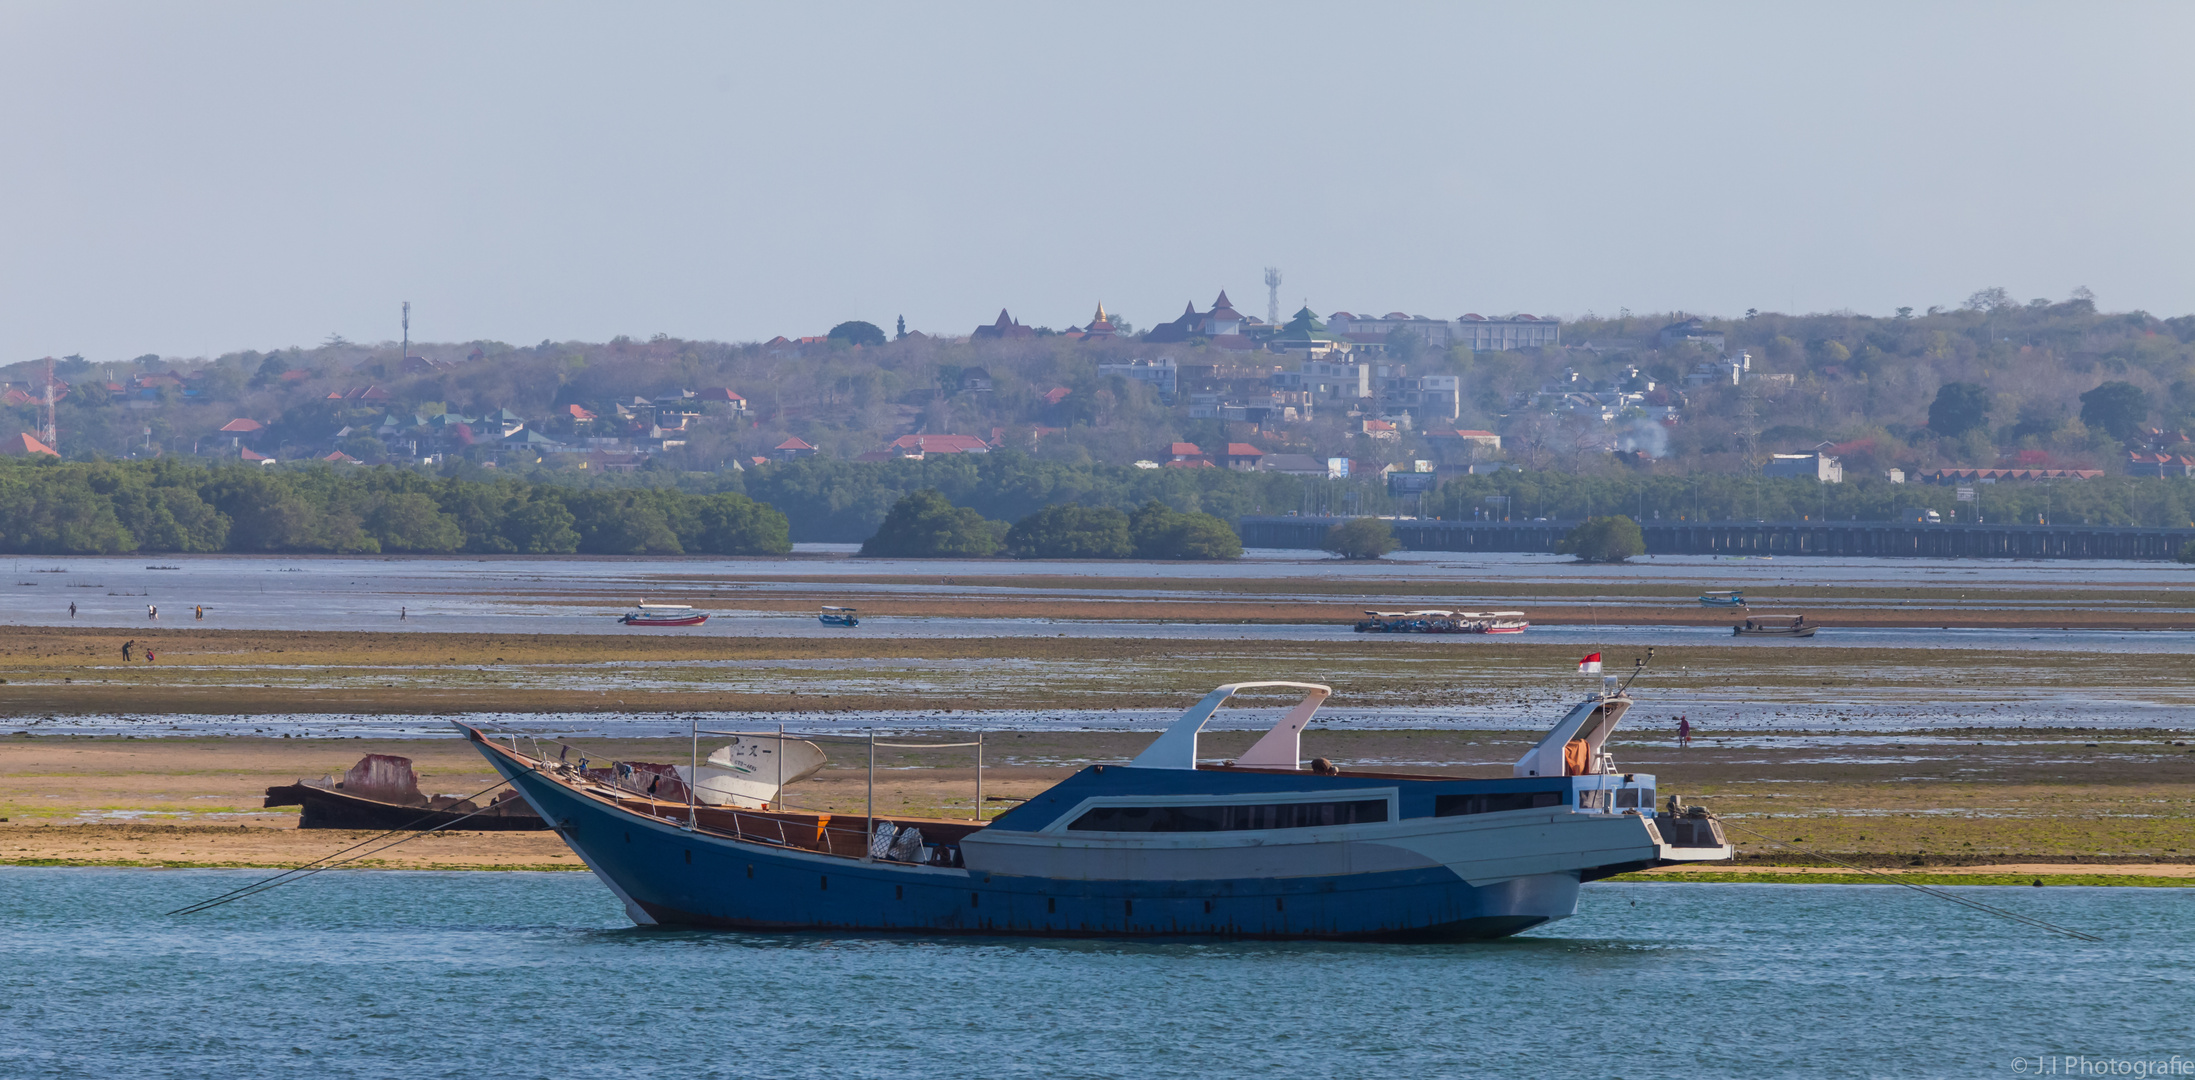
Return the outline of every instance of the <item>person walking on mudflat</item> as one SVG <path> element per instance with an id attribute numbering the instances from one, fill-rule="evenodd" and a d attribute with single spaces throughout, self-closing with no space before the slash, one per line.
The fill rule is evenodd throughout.
<path id="1" fill-rule="evenodd" d="M 69 611 L 72 619 L 77 617 L 77 606 L 75 602 L 71 602 L 69 606 Z"/>
<path id="2" fill-rule="evenodd" d="M 1679 746 L 1685 748 L 1689 747 L 1691 739 L 1691 727 L 1687 716 L 1680 716 L 1677 727 Z"/>
<path id="3" fill-rule="evenodd" d="M 148 618 L 157 620 L 157 606 L 149 604 L 148 607 Z"/>
<path id="4" fill-rule="evenodd" d="M 195 606 L 194 610 L 195 614 L 194 616 L 198 621 L 203 619 L 203 604 Z"/>
<path id="5" fill-rule="evenodd" d="M 122 646 L 122 654 L 126 662 L 133 660 L 132 651 L 135 645 L 134 639 L 125 642 Z"/>

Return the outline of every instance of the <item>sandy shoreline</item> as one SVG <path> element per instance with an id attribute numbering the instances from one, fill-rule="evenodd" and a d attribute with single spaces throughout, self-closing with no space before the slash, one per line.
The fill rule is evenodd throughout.
<path id="1" fill-rule="evenodd" d="M 1876 869 L 1969 875 L 2111 873 L 2180 879 L 2195 859 L 2195 755 L 2140 732 L 1999 738 L 1981 746 L 1949 740 L 1873 740 L 1824 751 L 1799 739 L 1678 750 L 1641 734 L 1611 743 L 1621 767 L 1658 776 L 1661 790 L 1710 807 L 1738 826 L 1739 861 L 1698 872 L 1758 874 L 1773 866 L 1819 865 L 1792 844 Z M 0 864 L 296 866 L 357 841 L 333 831 L 295 829 L 296 809 L 263 809 L 264 788 L 343 771 L 367 752 L 410 756 L 424 791 L 471 795 L 496 781 L 477 751 L 458 738 L 393 740 L 185 737 L 162 739 L 15 736 L 0 744 Z M 1313 730 L 1305 734 L 1306 751 L 1332 757 L 1350 771 L 1502 776 L 1532 737 L 1526 732 Z M 1143 732 L 1060 731 L 997 733 L 986 742 L 985 796 L 1030 796 L 1089 763 L 1122 762 L 1150 741 Z M 975 791 L 972 750 L 880 754 L 875 803 L 879 815 L 973 816 Z M 568 862 L 552 833 L 472 833 L 403 845 L 375 864 L 410 868 L 551 868 Z M 832 744 L 833 767 L 788 793 L 796 806 L 848 815 L 868 811 L 865 759 L 858 745 Z M 573 752 L 596 760 L 683 761 L 692 749 L 684 739 L 572 739 Z M 1217 756 L 1240 752 L 1256 732 L 1208 733 L 1204 750 Z M 961 741 L 962 733 L 938 733 L 935 741 Z"/>

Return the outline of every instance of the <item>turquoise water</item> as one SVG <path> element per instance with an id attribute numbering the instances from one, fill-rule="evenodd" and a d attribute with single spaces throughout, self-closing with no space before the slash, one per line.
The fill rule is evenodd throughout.
<path id="1" fill-rule="evenodd" d="M 2195 1059 L 2187 1002 L 2195 947 L 2195 889 L 1973 889 L 2000 906 L 2097 933 L 2102 945 L 2059 939 L 1893 887 L 1684 884 L 1588 886 L 1579 916 L 1509 941 L 1457 946 L 1096 942 L 752 935 L 632 929 L 590 874 L 337 872 L 189 919 L 157 913 L 259 877 L 247 872 L 0 868 L 0 1077 L 895 1077 L 1970 1076 L 2033 1075 L 2037 1055 L 2112 1060 Z"/>

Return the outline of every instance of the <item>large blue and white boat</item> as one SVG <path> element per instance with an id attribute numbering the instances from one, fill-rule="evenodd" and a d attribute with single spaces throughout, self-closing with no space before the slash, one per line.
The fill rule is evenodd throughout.
<path id="1" fill-rule="evenodd" d="M 1698 811 L 1657 814 L 1654 776 L 1620 772 L 1604 745 L 1633 701 L 1613 685 L 1575 706 L 1515 764 L 1511 777 L 1475 779 L 1354 770 L 1302 759 L 1301 734 L 1330 692 L 1325 685 L 1250 681 L 1215 688 L 1127 764 L 1091 765 L 989 821 L 826 814 L 787 809 L 778 787 L 710 805 L 711 771 L 698 763 L 671 792 L 602 780 L 618 770 L 590 770 L 465 727 L 474 744 L 619 898 L 635 923 L 773 930 L 842 930 L 1071 936 L 1200 936 L 1380 940 L 1500 938 L 1574 913 L 1581 884 L 1624 872 L 1732 856 L 1718 821 Z M 1243 692 L 1302 696 L 1252 748 L 1228 762 L 1199 759 L 1199 734 L 1222 704 Z M 771 777 L 771 754 L 790 755 L 807 744 L 764 738 L 741 741 L 747 782 Z"/>

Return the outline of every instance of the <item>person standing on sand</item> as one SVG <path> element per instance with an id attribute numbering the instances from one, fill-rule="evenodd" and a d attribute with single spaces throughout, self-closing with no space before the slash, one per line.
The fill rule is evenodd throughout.
<path id="1" fill-rule="evenodd" d="M 1685 748 L 1689 747 L 1691 739 L 1691 727 L 1687 716 L 1679 716 L 1677 729 L 1679 746 Z"/>
<path id="2" fill-rule="evenodd" d="M 132 652 L 135 645 L 134 639 L 125 642 L 122 646 L 122 653 L 126 662 L 133 661 Z"/>

